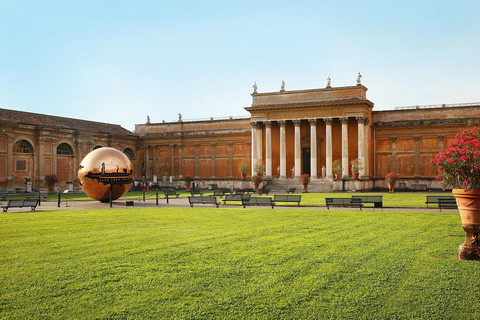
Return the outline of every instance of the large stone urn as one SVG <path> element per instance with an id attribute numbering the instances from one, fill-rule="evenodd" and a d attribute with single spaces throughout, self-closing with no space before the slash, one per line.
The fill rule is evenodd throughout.
<path id="1" fill-rule="evenodd" d="M 465 232 L 465 242 L 459 246 L 459 260 L 480 260 L 480 190 L 453 189 L 453 194 L 456 199 L 462 223 L 462 227 Z"/>

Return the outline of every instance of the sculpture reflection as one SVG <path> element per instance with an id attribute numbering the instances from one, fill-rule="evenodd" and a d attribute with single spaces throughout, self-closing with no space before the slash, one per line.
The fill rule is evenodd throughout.
<path id="1" fill-rule="evenodd" d="M 111 200 L 115 200 L 123 196 L 129 189 L 133 181 L 133 171 L 131 168 L 131 163 L 127 156 L 122 152 L 116 149 L 108 147 L 104 147 L 92 151 L 83 159 L 80 165 L 77 176 L 84 192 L 93 199 L 103 202 L 107 202 Z"/>

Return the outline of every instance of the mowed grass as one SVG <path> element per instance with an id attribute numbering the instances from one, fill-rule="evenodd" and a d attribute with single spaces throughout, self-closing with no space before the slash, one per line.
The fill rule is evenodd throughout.
<path id="1" fill-rule="evenodd" d="M 347 210 L 208 208 L 163 208 L 48 211 L 0 214 L 0 319 L 322 319 L 472 319 L 480 317 L 479 275 L 480 265 L 477 261 L 457 261 L 458 244 L 463 243 L 464 235 L 457 212 L 438 212 Z"/>

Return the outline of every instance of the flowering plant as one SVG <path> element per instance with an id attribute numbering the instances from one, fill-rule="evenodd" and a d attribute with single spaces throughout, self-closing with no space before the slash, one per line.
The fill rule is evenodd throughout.
<path id="1" fill-rule="evenodd" d="M 192 182 L 194 179 L 192 175 L 185 175 L 184 177 L 184 181 L 188 183 Z"/>
<path id="2" fill-rule="evenodd" d="M 56 183 L 57 181 L 58 183 L 58 179 L 56 175 L 57 174 L 50 174 L 45 176 L 45 181 L 46 179 L 47 184 L 52 185 Z"/>
<path id="3" fill-rule="evenodd" d="M 437 180 L 442 180 L 447 187 L 465 189 L 480 189 L 480 128 L 476 127 L 470 130 L 465 130 L 457 134 L 454 140 L 451 142 L 446 151 L 439 153 L 431 161 L 437 168 L 438 174 L 436 177 Z"/>
<path id="4" fill-rule="evenodd" d="M 388 173 L 385 177 L 386 182 L 389 183 L 394 183 L 399 179 L 399 175 L 398 174 L 394 172 L 389 172 L 391 173 Z"/>
<path id="5" fill-rule="evenodd" d="M 259 175 L 256 175 L 252 176 L 252 179 L 253 183 L 259 184 L 260 183 L 263 181 L 262 177 L 258 176 Z"/>
<path id="6" fill-rule="evenodd" d="M 303 174 L 299 177 L 299 181 L 303 183 L 307 183 L 307 185 L 310 181 L 310 176 L 307 174 Z"/>

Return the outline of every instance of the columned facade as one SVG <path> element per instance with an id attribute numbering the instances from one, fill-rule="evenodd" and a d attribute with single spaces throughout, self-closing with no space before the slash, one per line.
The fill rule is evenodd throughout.
<path id="1" fill-rule="evenodd" d="M 366 88 L 361 85 L 352 87 L 320 89 L 266 93 L 252 93 L 253 102 L 251 107 L 245 109 L 251 113 L 252 133 L 252 166 L 261 161 L 266 167 L 266 178 L 272 178 L 273 168 L 278 166 L 278 179 L 298 178 L 301 174 L 310 174 L 312 181 L 320 178 L 333 179 L 332 163 L 339 158 L 342 164 L 342 178 L 346 179 L 351 176 L 350 160 L 358 159 L 361 164 L 360 176 L 364 179 L 368 179 L 370 170 L 370 132 L 367 124 L 371 120 L 373 104 L 365 98 Z M 319 147 L 319 141 L 326 141 L 323 145 Z M 264 155 L 264 161 L 260 155 Z"/>

